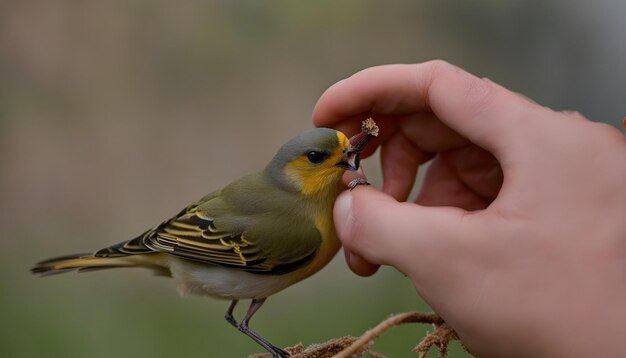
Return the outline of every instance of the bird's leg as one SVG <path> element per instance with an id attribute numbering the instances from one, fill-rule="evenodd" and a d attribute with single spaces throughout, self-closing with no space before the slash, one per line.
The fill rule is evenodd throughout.
<path id="1" fill-rule="evenodd" d="M 232 325 L 236 328 L 239 328 L 239 325 L 235 319 L 233 315 L 233 311 L 238 302 L 238 300 L 232 300 L 230 305 L 225 316 L 226 321 Z"/>
<path id="2" fill-rule="evenodd" d="M 261 299 L 253 299 L 246 314 L 244 318 L 239 325 L 238 329 L 245 334 L 262 346 L 268 351 L 275 357 L 279 357 L 281 358 L 291 356 L 288 352 L 280 348 L 273 345 L 265 339 L 249 328 L 249 322 L 252 317 L 258 309 L 262 306 L 265 301 L 265 297 Z M 231 306 L 235 306 L 232 303 Z"/>

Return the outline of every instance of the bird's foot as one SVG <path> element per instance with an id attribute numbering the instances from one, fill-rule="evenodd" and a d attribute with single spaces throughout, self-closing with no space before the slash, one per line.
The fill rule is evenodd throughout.
<path id="1" fill-rule="evenodd" d="M 262 346 L 275 358 L 287 358 L 291 356 L 289 352 L 281 348 L 275 346 L 253 331 L 248 327 L 245 321 L 238 325 L 239 330 L 254 340 Z"/>
<path id="2" fill-rule="evenodd" d="M 272 346 L 270 352 L 271 353 L 273 357 L 280 358 L 286 358 L 291 357 L 291 354 L 288 352 L 287 351 L 275 346 Z"/>
<path id="3" fill-rule="evenodd" d="M 233 326 L 237 328 L 239 327 L 239 323 L 236 321 L 232 315 L 226 315 L 225 318 L 225 320 Z"/>
<path id="4" fill-rule="evenodd" d="M 360 185 L 371 185 L 366 179 L 362 178 L 358 178 L 349 182 L 348 185 L 349 190 L 351 191 Z"/>

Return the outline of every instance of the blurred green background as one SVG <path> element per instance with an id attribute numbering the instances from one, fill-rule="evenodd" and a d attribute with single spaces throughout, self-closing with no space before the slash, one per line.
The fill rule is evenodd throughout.
<path id="1" fill-rule="evenodd" d="M 310 113 L 319 95 L 331 84 L 363 68 L 384 63 L 415 63 L 439 57 L 500 83 L 554 109 L 576 109 L 591 118 L 620 126 L 626 111 L 626 41 L 626 2 L 620 0 L 580 1 L 563 0 L 465 1 L 273 1 L 181 1 L 1 1 L 0 6 L 0 215 L 2 248 L 0 252 L 0 357 L 240 357 L 262 350 L 222 320 L 228 303 L 201 298 L 179 298 L 171 282 L 139 270 L 122 270 L 35 278 L 27 271 L 36 261 L 60 254 L 89 251 L 130 238 L 173 214 L 188 203 L 247 172 L 261 168 L 286 139 L 311 125 Z M 332 264 L 316 276 L 271 298 L 251 323 L 253 327 L 277 345 L 308 344 L 346 335 L 358 335 L 394 312 L 429 309 L 418 299 L 408 279 L 388 268 L 368 280 L 351 275 L 339 254 Z M 414 357 L 410 350 L 430 327 L 406 326 L 389 330 L 377 342 L 374 349 L 392 357 Z M 366 172 L 380 185 L 376 158 L 365 160 Z M 467 357 L 455 344 L 451 357 Z"/>

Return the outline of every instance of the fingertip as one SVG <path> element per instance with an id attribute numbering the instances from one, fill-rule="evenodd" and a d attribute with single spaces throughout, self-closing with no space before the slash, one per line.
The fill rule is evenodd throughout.
<path id="1" fill-rule="evenodd" d="M 313 110 L 313 121 L 316 126 L 333 126 L 349 117 L 360 116 L 362 120 L 372 115 L 385 114 L 391 114 L 396 115 L 410 112 L 413 106 L 412 102 L 407 108 L 403 100 L 388 89 L 397 89 L 403 92 L 407 90 L 413 92 L 415 88 L 411 80 L 411 65 L 383 65 L 364 69 L 332 85 L 320 96 Z"/>
<path id="2" fill-rule="evenodd" d="M 324 91 L 316 103 L 313 109 L 312 116 L 313 124 L 317 127 L 331 127 L 346 115 L 342 112 L 340 108 L 342 101 L 344 89 L 347 78 L 335 83 Z"/>
<path id="3" fill-rule="evenodd" d="M 371 186 L 360 185 L 351 190 L 345 191 L 337 198 L 334 209 L 334 217 L 337 234 L 345 248 L 352 252 L 356 252 L 363 257 L 364 252 L 375 246 L 379 245 L 383 237 L 379 235 L 380 230 L 384 230 L 388 223 L 386 219 L 389 215 L 393 215 L 392 205 L 398 203 L 394 198 Z M 374 259 L 376 264 L 384 263 L 378 259 Z M 378 255 L 367 255 L 367 258 L 373 258 Z"/>
<path id="4" fill-rule="evenodd" d="M 359 214 L 362 216 L 365 212 L 376 208 L 376 202 L 389 201 L 397 202 L 392 197 L 370 186 L 360 185 L 351 190 L 346 190 L 338 196 L 335 202 L 333 214 L 337 235 L 345 246 L 350 247 L 353 241 L 358 235 L 357 219 L 355 216 L 354 198 L 357 197 L 359 204 Z M 354 177 L 359 177 L 359 173 L 353 173 Z"/>
<path id="5" fill-rule="evenodd" d="M 353 253 L 348 250 L 344 250 L 344 253 L 346 261 L 351 270 L 356 274 L 363 277 L 367 277 L 371 276 L 377 272 L 380 267 L 380 265 L 373 264 L 368 262 L 360 256 Z"/>

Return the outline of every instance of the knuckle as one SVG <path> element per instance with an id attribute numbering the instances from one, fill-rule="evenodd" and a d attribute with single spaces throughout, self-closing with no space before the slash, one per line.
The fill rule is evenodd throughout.
<path id="1" fill-rule="evenodd" d="M 471 103 L 473 108 L 469 108 L 470 111 L 480 113 L 489 107 L 492 102 L 495 84 L 487 78 L 480 78 L 472 75 L 466 72 L 462 69 L 448 62 L 439 59 L 427 62 L 426 65 L 429 69 L 431 75 L 431 79 L 455 77 L 462 80 L 462 94 L 467 103 Z"/>
<path id="2" fill-rule="evenodd" d="M 586 117 L 579 112 L 574 110 L 564 110 L 560 112 L 564 114 L 567 116 L 578 119 L 586 119 Z"/>
<path id="3" fill-rule="evenodd" d="M 493 82 L 487 80 L 489 79 L 472 77 L 468 81 L 465 95 L 469 103 L 473 103 L 474 109 L 475 112 L 480 113 L 486 110 L 490 106 L 492 102 L 494 86 Z"/>
<path id="4" fill-rule="evenodd" d="M 424 63 L 424 65 L 430 69 L 430 72 L 438 74 L 441 73 L 455 72 L 459 70 L 459 68 L 444 60 L 439 59 L 435 59 Z"/>

